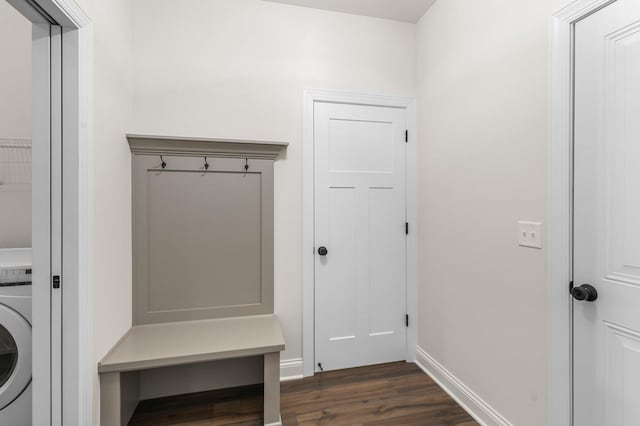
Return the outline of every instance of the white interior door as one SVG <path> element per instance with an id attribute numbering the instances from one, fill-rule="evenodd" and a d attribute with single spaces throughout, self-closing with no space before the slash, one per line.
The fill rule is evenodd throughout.
<path id="1" fill-rule="evenodd" d="M 406 109 L 331 103 L 317 103 L 314 112 L 315 200 L 315 354 L 316 370 L 330 370 L 404 360 L 406 356 L 406 148 L 405 138 L 407 121 Z"/>
<path id="2" fill-rule="evenodd" d="M 636 0 L 619 0 L 576 24 L 575 148 L 574 263 L 574 298 L 588 300 L 574 300 L 574 425 L 579 426 L 628 426 L 640 424 L 640 2 Z M 596 294 L 583 284 L 590 284 L 597 293 L 597 299 L 592 300 Z"/>

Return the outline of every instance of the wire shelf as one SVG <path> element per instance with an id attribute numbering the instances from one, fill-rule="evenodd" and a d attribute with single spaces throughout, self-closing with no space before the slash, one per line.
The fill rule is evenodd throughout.
<path id="1" fill-rule="evenodd" d="M 0 191 L 17 191 L 30 190 L 32 181 L 32 141 L 27 139 L 4 138 L 0 138 Z"/>

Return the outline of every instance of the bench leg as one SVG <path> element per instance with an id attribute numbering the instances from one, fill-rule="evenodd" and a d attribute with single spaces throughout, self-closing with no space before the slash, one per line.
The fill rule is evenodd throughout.
<path id="1" fill-rule="evenodd" d="M 139 377 L 137 372 L 114 372 L 100 374 L 100 411 L 100 426 L 126 426 L 131 417 L 139 401 Z"/>
<path id="2" fill-rule="evenodd" d="M 280 352 L 268 353 L 264 355 L 264 424 L 268 426 L 276 426 L 281 425 L 280 410 Z"/>
<path id="3" fill-rule="evenodd" d="M 112 373 L 104 373 L 100 375 L 100 426 L 121 426 L 121 405 L 120 372 L 114 372 Z"/>

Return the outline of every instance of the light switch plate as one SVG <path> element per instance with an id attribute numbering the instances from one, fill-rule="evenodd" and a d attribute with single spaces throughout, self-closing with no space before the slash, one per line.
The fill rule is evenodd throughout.
<path id="1" fill-rule="evenodd" d="M 518 224 L 518 240 L 519 246 L 533 248 L 542 249 L 542 224 L 539 222 L 533 222 L 520 221 Z"/>

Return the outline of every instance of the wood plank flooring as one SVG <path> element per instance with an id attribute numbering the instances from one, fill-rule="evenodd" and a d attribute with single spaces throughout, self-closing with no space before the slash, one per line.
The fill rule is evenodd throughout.
<path id="1" fill-rule="evenodd" d="M 467 426 L 478 424 L 426 375 L 416 365 L 403 362 L 322 373 L 310 378 L 282 383 L 281 411 L 283 426 L 324 425 L 415 425 L 434 426 L 438 425 Z M 165 426 L 262 425 L 262 385 L 191 394 L 145 401 L 140 403 L 129 426 Z"/>

